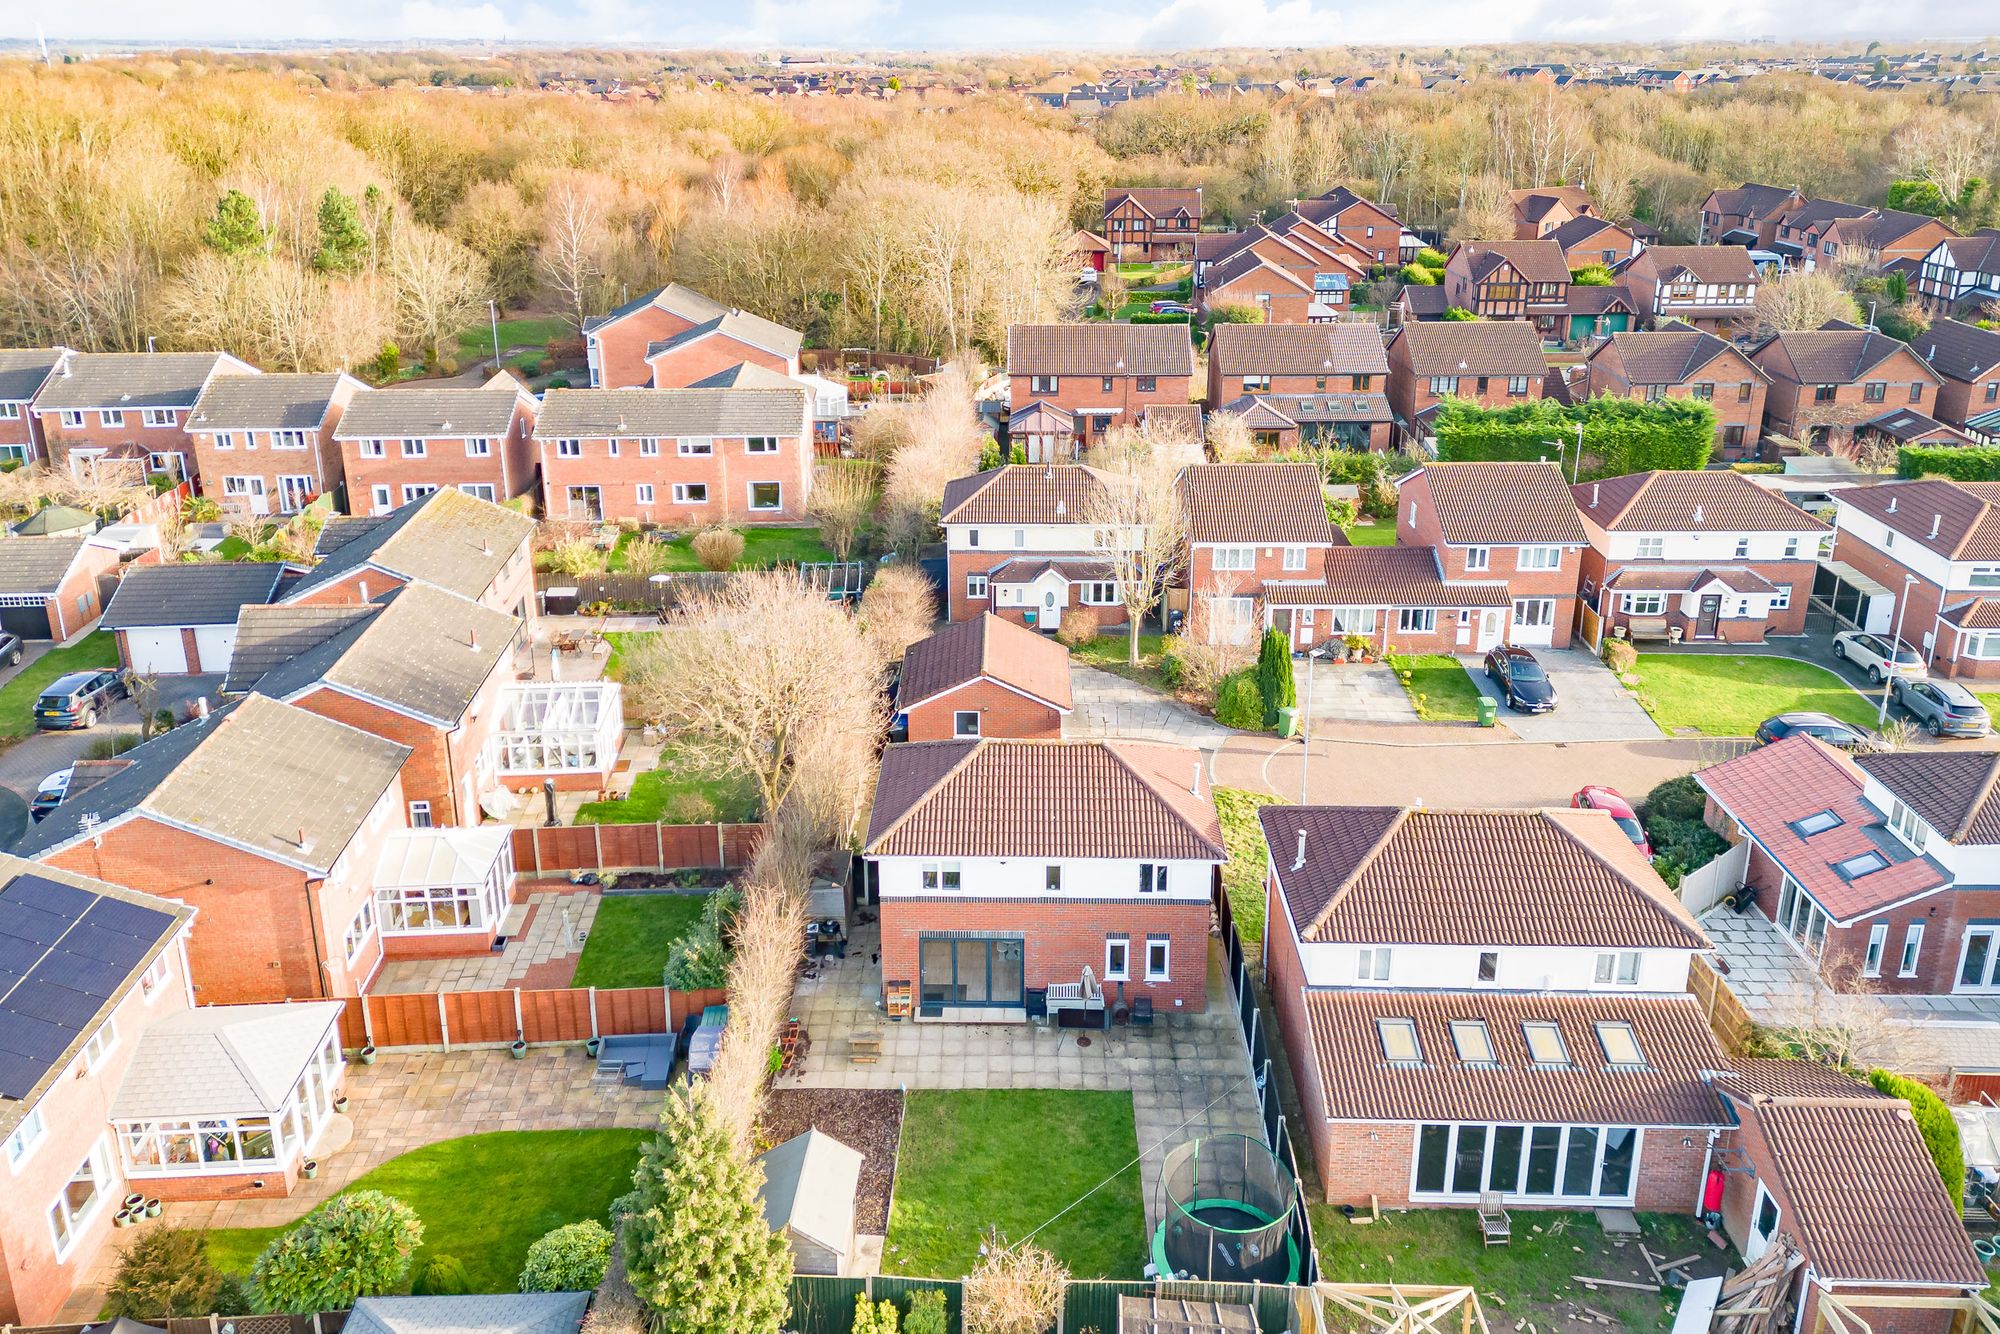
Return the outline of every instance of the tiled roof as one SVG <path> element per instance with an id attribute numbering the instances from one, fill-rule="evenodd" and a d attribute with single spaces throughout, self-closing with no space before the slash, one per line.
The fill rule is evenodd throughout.
<path id="1" fill-rule="evenodd" d="M 803 385 L 786 389 L 673 388 L 669 389 L 558 389 L 547 392 L 535 429 L 536 439 L 778 435 L 795 437 L 805 430 L 811 399 Z"/>
<path id="2" fill-rule="evenodd" d="M 1981 228 L 1966 236 L 1949 238 L 1940 242 L 1958 270 L 1975 275 L 2000 273 L 2000 229 Z"/>
<path id="3" fill-rule="evenodd" d="M 1678 385 L 1695 378 L 1698 372 L 1733 349 L 1731 344 L 1715 335 L 1677 323 L 1651 331 L 1618 332 L 1591 354 L 1594 359 L 1607 347 L 1614 348 L 1629 380 L 1634 385 Z M 1762 369 L 1743 359 L 1753 377 L 1769 382 Z"/>
<path id="4" fill-rule="evenodd" d="M 731 309 L 664 339 L 649 344 L 645 357 L 649 361 L 661 354 L 714 335 L 720 336 L 791 359 L 796 357 L 802 345 L 803 335 L 798 331 L 741 310 Z"/>
<path id="5" fill-rule="evenodd" d="M 652 307 L 658 307 L 695 324 L 715 318 L 726 312 L 728 307 L 678 283 L 671 283 L 666 286 L 632 300 L 602 316 L 590 317 L 584 321 L 583 332 L 591 333 L 626 317 Z"/>
<path id="6" fill-rule="evenodd" d="M 1555 205 L 1560 204 L 1575 212 L 1596 207 L 1588 192 L 1578 187 L 1557 185 L 1551 186 L 1520 188 L 1510 191 L 1510 197 L 1523 216 L 1531 220 L 1538 220 L 1547 215 Z"/>
<path id="7" fill-rule="evenodd" d="M 1940 319 L 1917 337 L 1912 345 L 1937 373 L 1947 378 L 1969 381 L 1990 374 L 2000 363 L 2000 332 L 1949 319 Z"/>
<path id="8" fill-rule="evenodd" d="M 375 603 L 352 605 L 247 605 L 240 608 L 236 619 L 237 633 L 223 690 L 225 694 L 243 694 L 254 688 L 262 677 L 331 639 L 355 623 L 373 617 L 379 609 Z"/>
<path id="9" fill-rule="evenodd" d="M 1475 280 L 1482 279 L 1504 262 L 1512 266 L 1526 282 L 1568 284 L 1571 274 L 1561 247 L 1549 239 L 1512 241 L 1464 241 L 1450 258 L 1457 261 L 1462 250 L 1469 271 Z"/>
<path id="10" fill-rule="evenodd" d="M 1647 266 L 1663 281 L 1681 271 L 1704 283 L 1756 283 L 1757 273 L 1744 246 L 1695 245 L 1691 246 L 1652 246 L 1641 252 L 1633 263 Z"/>
<path id="11" fill-rule="evenodd" d="M 800 382 L 779 372 L 753 362 L 746 361 L 737 363 L 696 381 L 687 387 L 694 389 L 747 389 L 794 390 L 801 387 Z"/>
<path id="12" fill-rule="evenodd" d="M 1413 944 L 1697 950 L 1708 946 L 1699 927 L 1615 823 L 1601 812 L 1567 810 L 1443 810 L 1424 808 L 1273 805 L 1260 809 L 1260 821 L 1292 918 L 1304 940 Z M 1297 864 L 1299 832 L 1305 833 L 1305 858 Z"/>
<path id="13" fill-rule="evenodd" d="M 1964 629 L 2000 629 L 2000 599 L 1985 597 L 1974 597 L 1948 606 L 1942 614 L 1942 620 Z"/>
<path id="14" fill-rule="evenodd" d="M 1002 562 L 989 573 L 992 583 L 1010 585 L 1031 583 L 1052 571 L 1070 582 L 1113 579 L 1117 573 L 1108 561 L 1079 558 L 1052 558 L 1032 556 L 1016 556 Z"/>
<path id="15" fill-rule="evenodd" d="M 1180 431 L 1192 440 L 1199 440 L 1202 434 L 1203 412 L 1201 404 L 1189 403 L 1185 404 L 1152 404 L 1147 406 L 1141 416 L 1142 429 L 1149 431 L 1164 429 Z"/>
<path id="16" fill-rule="evenodd" d="M 1583 517 L 1597 527 L 1614 532 L 1777 532 L 1824 533 L 1829 527 L 1768 489 L 1733 471 L 1717 470 L 1670 471 L 1658 470 L 1574 485 L 1570 490 Z"/>
<path id="17" fill-rule="evenodd" d="M 1421 379 L 1449 376 L 1531 376 L 1540 379 L 1548 368 L 1539 336 L 1531 322 L 1516 320 L 1422 322 L 1406 325 L 1394 336 L 1401 341 L 1413 374 Z M 1441 288 L 1406 288 L 1404 293 L 1441 291 Z"/>
<path id="18" fill-rule="evenodd" d="M 1253 428 L 1290 429 L 1302 424 L 1335 422 L 1388 423 L 1394 419 L 1385 393 L 1371 391 L 1329 390 L 1299 394 L 1269 394 L 1241 395 L 1212 409 L 1242 415 Z"/>
<path id="19" fill-rule="evenodd" d="M 88 541 L 88 537 L 41 537 L 20 536 L 0 538 L 0 594 L 52 594 L 59 588 L 62 580 Z"/>
<path id="20" fill-rule="evenodd" d="M 1142 376 L 1191 377 L 1195 368 L 1188 326 L 1181 324 L 1144 324 L 1096 323 L 1092 324 L 1016 325 L 1009 327 L 1007 369 L 1010 375 Z"/>
<path id="21" fill-rule="evenodd" d="M 1865 217 L 1874 211 L 1870 208 L 1841 201 L 1815 197 L 1808 199 L 1781 215 L 1780 224 L 1798 230 L 1839 219 Z"/>
<path id="22" fill-rule="evenodd" d="M 283 591 L 283 601 L 295 601 L 370 564 L 408 579 L 432 583 L 466 597 L 480 597 L 534 529 L 535 521 L 523 514 L 447 487 L 403 506 L 372 527 L 332 550 L 315 568 Z"/>
<path id="23" fill-rule="evenodd" d="M 255 372 L 223 353 L 78 353 L 67 360 L 61 373 L 49 377 L 36 401 L 36 410 L 81 409 L 141 409 L 147 407 L 192 408 L 212 374 Z"/>
<path id="24" fill-rule="evenodd" d="M 1202 213 L 1203 191 L 1198 187 L 1107 187 L 1104 194 L 1104 211 L 1108 213 L 1128 199 L 1137 204 L 1151 216 L 1160 217 L 1179 212 L 1185 212 L 1198 216 Z"/>
<path id="25" fill-rule="evenodd" d="M 387 521 L 388 516 L 366 515 L 334 515 L 329 516 L 319 532 L 314 548 L 314 556 L 323 558 Z"/>
<path id="26" fill-rule="evenodd" d="M 1210 360 L 1220 375 L 1338 376 L 1387 374 L 1387 361 L 1379 332 L 1372 324 L 1338 323 L 1334 324 L 1223 324 L 1214 329 L 1209 348 Z M 1346 387 L 1329 384 L 1329 393 Z"/>
<path id="27" fill-rule="evenodd" d="M 1554 241 L 1565 250 L 1575 247 L 1606 231 L 1614 231 L 1622 234 L 1617 249 L 1630 251 L 1629 231 L 1603 218 L 1591 214 L 1570 219 L 1547 233 L 1545 239 Z"/>
<path id="28" fill-rule="evenodd" d="M 1792 189 L 1751 182 L 1738 187 L 1714 191 L 1719 212 L 1738 216 L 1762 218 L 1773 214 L 1787 205 L 1796 192 Z"/>
<path id="29" fill-rule="evenodd" d="M 322 425 L 343 382 L 357 389 L 360 384 L 341 374 L 286 373 L 217 377 L 202 392 L 187 423 L 190 431 L 293 429 L 314 431 Z"/>
<path id="30" fill-rule="evenodd" d="M 1719 582 L 1737 592 L 1769 592 L 1776 586 L 1752 569 L 1745 567 L 1712 567 L 1680 565 L 1627 564 L 1604 582 L 1604 587 L 1624 591 L 1691 591 L 1712 582 Z"/>
<path id="31" fill-rule="evenodd" d="M 1851 1076 L 1816 1061 L 1794 1058 L 1734 1057 L 1731 1062 L 1733 1077 L 1718 1084 L 1719 1089 L 1741 1097 L 1800 1098 L 1850 1098 L 1875 1096 L 1870 1086 Z"/>
<path id="32" fill-rule="evenodd" d="M 1316 544 L 1332 545 L 1336 538 L 1327 518 L 1321 476 L 1317 465 L 1271 463 L 1196 464 L 1184 470 L 1178 484 L 1188 523 L 1188 540 L 1193 543 Z"/>
<path id="33" fill-rule="evenodd" d="M 1072 703 L 1068 652 L 1058 641 L 990 613 L 984 613 L 973 619 L 955 623 L 909 647 L 904 654 L 897 705 L 905 709 L 981 677 L 988 677 L 1067 712 Z"/>
<path id="34" fill-rule="evenodd" d="M 206 562 L 193 564 L 135 565 L 127 568 L 104 612 L 101 628 L 167 627 L 235 624 L 244 605 L 270 601 L 284 572 L 283 564 L 252 562 Z"/>
<path id="35" fill-rule="evenodd" d="M 1589 539 L 1560 466 L 1553 462 L 1463 462 L 1428 464 L 1411 476 L 1424 478 L 1444 541 L 1454 544 L 1552 544 L 1587 545 Z"/>
<path id="36" fill-rule="evenodd" d="M 1636 309 L 1634 299 L 1628 286 L 1618 284 L 1597 286 L 1572 284 L 1567 290 L 1564 309 L 1573 315 L 1595 315 L 1620 310 L 1632 313 Z"/>
<path id="37" fill-rule="evenodd" d="M 1511 604 L 1507 584 L 1500 580 L 1444 582 L 1433 551 L 1427 547 L 1401 546 L 1378 547 L 1337 544 L 1327 551 L 1324 582 L 1313 584 L 1274 581 L 1265 583 L 1261 593 L 1267 605 L 1305 607 L 1334 606 L 1417 608 L 1503 607 Z"/>
<path id="38" fill-rule="evenodd" d="M 177 1013 L 148 1026 L 139 1036 L 137 1048 L 113 1101 L 110 1116 L 117 1120 L 181 1119 L 235 1115 L 276 1115 L 339 1021 L 345 1005 L 336 1001 L 207 1006 Z"/>
<path id="39" fill-rule="evenodd" d="M 1106 475 L 1085 465 L 1009 465 L 949 481 L 942 502 L 940 523 L 1041 524 L 1084 523 L 1107 483 Z"/>
<path id="40" fill-rule="evenodd" d="M 1203 285 L 1205 290 L 1212 291 L 1228 285 L 1261 269 L 1266 270 L 1278 281 L 1289 285 L 1298 290 L 1311 293 L 1313 286 L 1293 272 L 1280 266 L 1251 249 L 1245 248 L 1209 265 L 1204 274 Z"/>
<path id="41" fill-rule="evenodd" d="M 1632 996 L 1310 988 L 1302 994 L 1326 1113 L 1330 1119 L 1702 1127 L 1727 1124 L 1719 1099 L 1702 1074 L 1726 1068 L 1727 1060 L 1693 996 Z M 1472 1066 L 1459 1061 L 1449 1027 L 1452 1020 L 1484 1020 L 1496 1061 Z M 1522 1024 L 1551 1021 L 1558 1026 L 1570 1063 L 1564 1067 L 1537 1066 L 1530 1056 Z M 1414 1021 L 1422 1063 L 1390 1062 L 1385 1055 L 1376 1021 L 1397 1018 Z M 1600 1022 L 1629 1024 L 1646 1064 L 1638 1069 L 1610 1064 L 1594 1026 Z"/>
<path id="42" fill-rule="evenodd" d="M 2000 800 L 1996 800 L 1996 784 L 2000 784 L 2000 754 L 1952 750 L 1936 752 L 1904 752 L 1856 757 L 1859 767 L 1920 815 L 1934 830 L 1954 844 L 2000 845 Z"/>
<path id="43" fill-rule="evenodd" d="M 1851 759 L 1809 736 L 1793 736 L 1696 772 L 1696 782 L 1731 816 L 1837 921 L 1845 922 L 1949 884 L 1949 878 L 1931 861 L 1914 855 L 1887 831 L 1882 815 L 1862 799 L 1863 777 Z M 1839 870 L 1840 864 L 1873 852 L 1887 864 L 1859 876 Z M 1801 833 L 1799 823 L 1829 811 L 1841 822 L 1814 834 Z"/>
<path id="44" fill-rule="evenodd" d="M 586 1292 L 447 1296 L 363 1297 L 356 1301 L 344 1325 L 344 1334 L 578 1334 L 592 1295 Z"/>
<path id="45" fill-rule="evenodd" d="M 1781 331 L 1757 349 L 1753 356 L 1772 375 L 1782 374 L 1802 385 L 1841 384 L 1857 381 L 1899 351 L 1908 350 L 1908 345 L 1873 330 L 1846 328 L 1824 328 L 1812 330 Z"/>
<path id="46" fill-rule="evenodd" d="M 866 843 L 869 856 L 1039 857 L 1221 861 L 1224 857 L 1221 829 L 1198 752 L 1190 748 L 1126 742 L 1048 742 L 989 740 L 894 744 L 885 751 Z"/>
<path id="47" fill-rule="evenodd" d="M 1958 429 L 1911 408 L 1894 408 L 1855 426 L 1855 433 L 1879 434 L 1904 443 L 1926 441 L 1962 446 L 1973 446 L 1978 442 Z"/>
<path id="48" fill-rule="evenodd" d="M 502 382 L 491 382 L 479 388 L 399 387 L 359 391 L 344 411 L 335 431 L 336 440 L 442 436 L 499 438 L 507 434 L 521 396 Z"/>
<path id="49" fill-rule="evenodd" d="M 0 350 L 0 402 L 26 402 L 31 401 L 67 351 L 59 348 Z"/>
<path id="50" fill-rule="evenodd" d="M 1844 488 L 1835 493 L 1838 505 L 1851 506 L 1932 551 L 1958 561 L 1988 561 L 2000 559 L 2000 482 L 1960 482 L 1942 479 L 1923 479 Z"/>

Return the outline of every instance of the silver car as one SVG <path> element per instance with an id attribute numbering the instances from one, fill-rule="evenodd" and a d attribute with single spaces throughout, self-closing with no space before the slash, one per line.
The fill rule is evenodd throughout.
<path id="1" fill-rule="evenodd" d="M 1957 682 L 1930 679 L 1916 680 L 1896 677 L 1891 684 L 1892 699 L 1932 736 L 1983 737 L 1991 731 L 1990 716 L 1979 698 Z"/>
<path id="2" fill-rule="evenodd" d="M 1923 656 L 1905 641 L 1891 641 L 1888 637 L 1860 631 L 1849 631 L 1835 635 L 1832 645 L 1832 653 L 1836 658 L 1851 662 L 1863 669 L 1871 682 L 1878 684 L 1890 676 L 1921 678 L 1927 674 Z"/>

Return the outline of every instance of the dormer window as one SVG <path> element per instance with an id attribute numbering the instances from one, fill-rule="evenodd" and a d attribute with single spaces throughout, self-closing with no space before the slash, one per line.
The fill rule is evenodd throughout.
<path id="1" fill-rule="evenodd" d="M 1559 1025 L 1552 1021 L 1527 1021 L 1522 1024 L 1523 1035 L 1532 1061 L 1538 1066 L 1563 1067 L 1570 1063 Z"/>
<path id="2" fill-rule="evenodd" d="M 1393 1064 L 1406 1065 L 1422 1065 L 1422 1056 L 1414 1020 L 1407 1018 L 1377 1018 L 1378 1034 L 1385 1058 Z"/>
<path id="3" fill-rule="evenodd" d="M 1901 799 L 1892 799 L 1890 818 L 1891 828 L 1906 842 L 1919 851 L 1923 848 L 1927 835 L 1927 827 L 1920 817 Z"/>

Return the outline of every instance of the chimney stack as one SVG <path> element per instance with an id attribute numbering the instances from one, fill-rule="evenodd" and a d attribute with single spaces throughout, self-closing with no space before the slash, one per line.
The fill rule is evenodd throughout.
<path id="1" fill-rule="evenodd" d="M 1307 837 L 1307 832 L 1301 827 L 1297 832 L 1297 848 L 1294 862 L 1291 868 L 1295 872 L 1301 870 L 1304 866 Z"/>

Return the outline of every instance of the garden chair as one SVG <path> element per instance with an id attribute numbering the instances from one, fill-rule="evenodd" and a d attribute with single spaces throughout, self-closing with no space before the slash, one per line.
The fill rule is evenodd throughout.
<path id="1" fill-rule="evenodd" d="M 1477 1212 L 1483 1240 L 1486 1246 L 1507 1245 L 1511 1240 L 1511 1221 L 1509 1213 L 1502 1205 L 1500 1192 L 1483 1192 L 1479 1198 Z"/>

